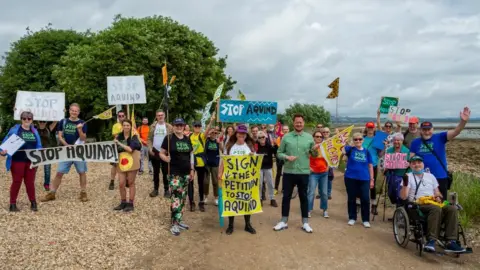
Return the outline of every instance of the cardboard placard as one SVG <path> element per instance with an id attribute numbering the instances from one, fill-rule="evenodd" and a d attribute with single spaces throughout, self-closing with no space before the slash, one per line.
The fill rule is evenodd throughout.
<path id="1" fill-rule="evenodd" d="M 386 153 L 385 155 L 384 164 L 384 168 L 387 169 L 404 169 L 408 167 L 409 167 L 409 163 L 407 160 L 407 154 L 405 153 L 392 153 L 390 154 Z"/>
<path id="2" fill-rule="evenodd" d="M 109 105 L 138 104 L 146 104 L 146 91 L 144 79 L 143 75 L 139 76 L 111 76 L 107 77 L 107 97 Z"/>
<path id="3" fill-rule="evenodd" d="M 61 92 L 46 92 L 24 91 L 17 91 L 14 116 L 14 120 L 20 120 L 20 116 L 22 112 L 27 111 L 32 112 L 34 121 L 58 121 L 64 118 L 65 100 L 65 93 Z"/>
<path id="4" fill-rule="evenodd" d="M 410 114 L 411 110 L 407 108 L 404 108 L 396 106 L 390 106 L 388 114 L 388 118 L 393 121 L 397 122 L 397 121 L 405 123 L 408 123 L 410 116 Z"/>
<path id="5" fill-rule="evenodd" d="M 136 150 L 132 152 L 134 153 L 124 152 L 120 153 L 119 156 L 117 170 L 118 173 L 133 171 L 139 170 L 140 166 L 141 155 L 140 151 Z"/>
<path id="6" fill-rule="evenodd" d="M 390 97 L 382 96 L 379 108 L 381 114 L 388 114 L 389 110 L 391 106 L 397 106 L 399 102 L 399 98 L 395 97 Z"/>

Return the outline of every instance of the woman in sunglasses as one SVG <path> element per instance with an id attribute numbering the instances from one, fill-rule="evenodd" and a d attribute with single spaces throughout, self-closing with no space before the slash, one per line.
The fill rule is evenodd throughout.
<path id="1" fill-rule="evenodd" d="M 371 188 L 370 193 L 371 207 L 371 211 L 373 215 L 378 215 L 377 207 L 376 192 L 375 186 L 378 172 L 377 167 L 379 163 L 379 157 L 381 150 L 376 149 L 373 145 L 374 138 L 376 133 L 375 126 L 375 122 L 367 122 L 364 131 L 363 147 L 370 153 L 372 160 L 373 169 L 374 173 L 374 186 Z M 357 199 L 357 205 L 360 209 L 360 203 Z"/>
<path id="2" fill-rule="evenodd" d="M 43 148 L 55 147 L 56 145 L 55 130 L 57 123 L 56 121 L 52 122 L 49 124 L 45 121 L 38 121 L 38 125 L 36 127 L 40 137 Z M 44 187 L 45 191 L 50 191 L 51 168 L 51 164 L 46 164 L 48 165 L 44 165 Z"/>
<path id="3" fill-rule="evenodd" d="M 36 168 L 30 168 L 31 163 L 25 152 L 20 150 L 34 149 L 38 149 L 42 148 L 41 140 L 38 132 L 32 124 L 33 120 L 33 113 L 24 111 L 20 114 L 21 124 L 17 124 L 10 129 L 3 141 L 4 142 L 11 136 L 15 134 L 24 140 L 25 144 L 16 152 L 11 155 L 5 150 L 2 149 L 0 153 L 3 156 L 9 154 L 7 158 L 6 165 L 7 171 L 11 170 L 12 176 L 12 183 L 10 189 L 10 204 L 9 211 L 14 212 L 18 212 L 19 210 L 16 203 L 20 188 L 23 180 L 25 182 L 26 190 L 29 199 L 31 203 L 31 211 L 38 211 L 36 200 L 34 179 L 35 181 Z"/>
<path id="4" fill-rule="evenodd" d="M 328 164 L 324 157 L 320 153 L 320 145 L 323 141 L 324 138 L 320 130 L 318 130 L 313 133 L 315 154 L 316 155 L 310 154 L 310 171 L 308 191 L 308 215 L 309 219 L 313 210 L 315 194 L 315 191 L 318 185 L 320 197 L 320 207 L 323 211 L 323 217 L 328 218 L 329 216 L 327 211 L 328 207 Z"/>
<path id="5" fill-rule="evenodd" d="M 273 162 L 273 158 L 275 154 L 275 150 L 273 146 L 267 141 L 267 133 L 263 131 L 259 131 L 257 136 L 258 142 L 258 148 L 257 153 L 264 155 L 261 167 L 260 180 L 260 189 L 263 193 L 264 181 L 267 185 L 268 189 L 268 193 L 270 201 L 270 205 L 273 207 L 279 207 L 274 197 L 273 172 L 272 174 Z M 262 201 L 262 207 L 263 205 L 263 199 Z"/>
<path id="6" fill-rule="evenodd" d="M 348 210 L 348 214 L 349 218 L 348 225 L 353 226 L 355 223 L 357 218 L 356 203 L 356 198 L 358 194 L 360 194 L 362 222 L 365 228 L 370 228 L 369 218 L 370 220 L 370 212 L 369 189 L 374 188 L 374 174 L 373 170 L 372 157 L 369 151 L 365 148 L 362 145 L 364 139 L 361 133 L 355 133 L 353 136 L 353 146 L 345 146 L 342 150 L 343 154 L 347 157 L 347 161 L 345 173 L 345 182 L 347 194 Z"/>

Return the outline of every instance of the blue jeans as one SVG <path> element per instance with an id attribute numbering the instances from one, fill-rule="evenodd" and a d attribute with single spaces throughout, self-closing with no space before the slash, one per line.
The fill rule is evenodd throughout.
<path id="1" fill-rule="evenodd" d="M 334 178 L 333 176 L 328 176 L 328 192 L 327 192 L 329 197 L 331 196 L 332 192 L 332 182 Z M 320 185 L 319 187 L 319 195 L 320 193 Z"/>
<path id="2" fill-rule="evenodd" d="M 51 164 L 46 164 L 48 165 L 44 165 L 44 185 L 50 185 L 51 173 Z"/>
<path id="3" fill-rule="evenodd" d="M 348 216 L 349 220 L 357 220 L 357 213 L 356 198 L 360 196 L 361 206 L 361 210 L 362 222 L 369 222 L 370 218 L 370 180 L 360 180 L 348 178 L 345 177 L 345 183 L 347 194 Z"/>
<path id="4" fill-rule="evenodd" d="M 320 209 L 325 210 L 327 210 L 328 206 L 328 196 L 327 192 L 328 186 L 328 172 L 324 172 L 326 173 L 311 173 L 309 177 L 308 194 L 308 210 L 311 211 L 313 210 L 314 201 L 315 197 L 315 191 L 318 184 L 321 203 L 320 204 Z"/>
<path id="5" fill-rule="evenodd" d="M 84 161 L 65 161 L 63 162 L 59 162 L 58 165 L 57 169 L 57 173 L 66 174 L 68 174 L 72 165 L 74 165 L 76 170 L 78 174 L 85 173 L 87 172 L 87 163 Z"/>

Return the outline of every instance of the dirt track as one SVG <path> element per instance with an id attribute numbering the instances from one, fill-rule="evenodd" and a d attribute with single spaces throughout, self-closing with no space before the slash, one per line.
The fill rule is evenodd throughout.
<path id="1" fill-rule="evenodd" d="M 1 181 L 0 236 L 0 269 L 297 269 L 402 269 L 480 269 L 480 263 L 477 254 L 462 257 L 458 259 L 428 255 L 421 258 L 416 255 L 414 244 L 405 249 L 397 246 L 394 240 L 390 222 L 373 221 L 371 230 L 358 225 L 349 228 L 346 223 L 346 199 L 342 177 L 338 174 L 334 184 L 333 199 L 330 203 L 330 219 L 323 219 L 319 210 L 315 210 L 310 223 L 314 231 L 313 235 L 301 231 L 298 199 L 293 200 L 289 230 L 275 233 L 271 228 L 280 218 L 280 208 L 272 208 L 266 204 L 264 213 L 253 215 L 252 222 L 258 233 L 251 235 L 243 231 L 243 218 L 237 218 L 234 234 L 228 237 L 218 225 L 217 207 L 207 204 L 207 212 L 186 213 L 185 220 L 193 229 L 176 238 L 167 231 L 169 218 L 168 204 L 165 199 L 148 197 L 152 184 L 150 176 L 144 175 L 137 179 L 137 196 L 135 212 L 130 214 L 115 213 L 111 210 L 118 202 L 118 191 L 107 191 L 109 165 L 92 163 L 89 167 L 89 202 L 83 204 L 77 200 L 78 182 L 76 175 L 71 173 L 67 176 L 55 202 L 39 204 L 39 213 L 29 212 L 24 188 L 20 191 L 19 205 L 23 212 L 13 214 L 7 213 L 8 191 L 10 176 L 1 171 Z M 41 169 L 37 175 L 37 189 L 43 174 Z M 317 199 L 314 207 L 319 208 Z M 281 201 L 279 194 L 276 200 Z"/>

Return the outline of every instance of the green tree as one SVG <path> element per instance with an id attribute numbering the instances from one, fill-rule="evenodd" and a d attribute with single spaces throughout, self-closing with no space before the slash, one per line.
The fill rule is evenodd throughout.
<path id="1" fill-rule="evenodd" d="M 305 119 L 305 127 L 310 128 L 314 128 L 317 124 L 321 124 L 325 126 L 330 126 L 331 118 L 330 112 L 326 111 L 323 106 L 311 104 L 305 104 L 295 103 L 285 110 L 285 113 L 278 115 L 278 120 L 284 124 L 286 124 L 293 128 L 293 117 L 297 112 L 303 115 Z"/>
<path id="2" fill-rule="evenodd" d="M 12 43 L 10 50 L 2 58 L 4 63 L 0 68 L 0 111 L 3 118 L 3 129 L 5 133 L 13 122 L 13 112 L 17 90 L 36 91 L 48 91 L 57 92 L 62 91 L 52 74 L 55 65 L 59 63 L 62 56 L 70 45 L 88 43 L 90 33 L 81 33 L 71 30 L 60 30 L 52 29 L 50 24 L 36 33 L 27 29 L 27 33 L 17 41 Z"/>
<path id="3" fill-rule="evenodd" d="M 161 108 L 164 88 L 162 84 L 162 66 L 167 63 L 169 77 L 176 74 L 176 80 L 173 85 L 170 95 L 169 110 L 170 120 L 178 115 L 192 121 L 197 111 L 202 110 L 207 102 L 211 100 L 216 89 L 221 83 L 225 83 L 223 98 L 229 98 L 226 94 L 236 82 L 225 75 L 226 58 L 217 58 L 218 50 L 208 38 L 169 18 L 158 16 L 142 18 L 124 18 L 118 14 L 110 27 L 93 36 L 91 43 L 72 46 L 68 49 L 60 64 L 54 69 L 54 76 L 70 98 L 75 101 L 86 105 L 92 116 L 108 108 L 106 76 L 144 75 L 147 94 L 147 104 L 135 105 L 136 116 L 147 116 L 152 120 L 156 110 Z"/>

